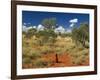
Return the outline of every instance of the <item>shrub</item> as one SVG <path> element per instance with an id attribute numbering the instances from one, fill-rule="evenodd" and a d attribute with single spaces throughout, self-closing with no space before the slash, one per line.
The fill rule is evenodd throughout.
<path id="1" fill-rule="evenodd" d="M 62 48 L 58 47 L 56 47 L 55 50 L 56 53 L 59 54 L 63 53 L 64 51 Z"/>
<path id="2" fill-rule="evenodd" d="M 28 48 L 23 48 L 23 56 L 22 54 L 23 58 L 29 57 L 31 59 L 35 59 L 41 56 L 40 51 L 34 50 L 36 49 Z"/>
<path id="3" fill-rule="evenodd" d="M 53 51 L 49 46 L 44 46 L 42 47 L 41 48 L 41 53 L 45 54 L 49 53 Z"/>
<path id="4" fill-rule="evenodd" d="M 80 65 L 84 63 L 86 59 L 87 58 L 83 55 L 79 56 L 78 56 L 74 58 L 72 62 L 74 63 L 72 64 Z"/>
<path id="5" fill-rule="evenodd" d="M 86 42 L 85 44 L 85 48 L 89 48 L 89 42 Z"/>
<path id="6" fill-rule="evenodd" d="M 48 66 L 48 62 L 46 62 L 46 61 L 42 59 L 39 59 L 34 62 L 34 66 L 37 67 L 42 68 Z"/>
<path id="7" fill-rule="evenodd" d="M 23 58 L 22 61 L 22 63 L 26 64 L 31 63 L 31 60 L 28 56 L 27 58 Z"/>
<path id="8" fill-rule="evenodd" d="M 37 52 L 32 52 L 29 56 L 31 59 L 35 59 L 41 57 L 41 54 Z"/>
<path id="9" fill-rule="evenodd" d="M 26 57 L 28 57 L 31 49 L 30 47 L 23 47 L 22 50 L 22 54 L 23 58 Z"/>

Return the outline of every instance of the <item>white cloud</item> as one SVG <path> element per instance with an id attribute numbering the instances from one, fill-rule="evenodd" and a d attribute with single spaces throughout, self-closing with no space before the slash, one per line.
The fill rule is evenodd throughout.
<path id="1" fill-rule="evenodd" d="M 70 26 L 70 27 L 74 27 L 75 23 L 71 23 Z"/>
<path id="2" fill-rule="evenodd" d="M 56 33 L 60 33 L 58 32 L 62 33 L 65 33 L 65 29 L 61 26 L 60 26 L 54 30 L 55 32 Z"/>
<path id="3" fill-rule="evenodd" d="M 33 28 L 36 29 L 38 30 L 36 31 L 44 30 L 44 25 L 43 27 L 40 23 L 38 26 L 30 26 L 28 27 L 24 25 L 22 26 L 22 30 L 27 32 L 28 30 Z"/>
<path id="4" fill-rule="evenodd" d="M 27 31 L 32 28 L 30 27 L 28 27 L 24 25 L 22 27 L 22 31 Z"/>
<path id="5" fill-rule="evenodd" d="M 79 19 L 75 18 L 68 21 L 71 23 L 77 23 L 79 21 L 77 20 Z"/>
<path id="6" fill-rule="evenodd" d="M 28 27 L 24 25 L 22 27 L 22 31 L 26 31 L 27 33 L 28 30 L 34 28 L 32 26 Z"/>
<path id="7" fill-rule="evenodd" d="M 33 26 L 34 29 L 36 29 L 36 26 Z"/>
<path id="8" fill-rule="evenodd" d="M 79 19 L 75 18 L 68 21 L 72 24 L 69 25 L 69 27 L 73 28 L 71 27 L 75 27 L 73 26 L 79 21 L 77 20 Z"/>
<path id="9" fill-rule="evenodd" d="M 67 33 L 73 32 L 72 31 L 71 29 L 67 29 L 66 32 Z"/>
<path id="10" fill-rule="evenodd" d="M 24 24 L 22 27 L 22 31 L 26 31 L 26 26 Z"/>
<path id="11" fill-rule="evenodd" d="M 26 25 L 26 23 L 23 24 Z"/>
<path id="12" fill-rule="evenodd" d="M 40 23 L 37 27 L 37 30 L 40 31 L 40 30 L 44 30 L 44 25 L 43 27 Z"/>
<path id="13" fill-rule="evenodd" d="M 32 29 L 34 27 L 30 26 L 26 28 L 28 29 L 26 30 Z"/>

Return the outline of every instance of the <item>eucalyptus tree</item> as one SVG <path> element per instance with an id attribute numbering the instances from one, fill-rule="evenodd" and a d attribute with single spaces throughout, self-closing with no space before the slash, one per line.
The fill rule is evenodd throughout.
<path id="1" fill-rule="evenodd" d="M 88 24 L 84 23 L 80 24 L 80 27 L 78 28 L 74 27 L 72 31 L 72 38 L 74 42 L 78 45 L 78 43 L 81 43 L 83 47 L 86 47 L 86 41 L 89 42 L 89 28 Z"/>
<path id="2" fill-rule="evenodd" d="M 56 25 L 56 18 L 45 18 L 44 20 L 43 18 L 42 24 L 45 28 L 46 29 L 54 29 Z"/>

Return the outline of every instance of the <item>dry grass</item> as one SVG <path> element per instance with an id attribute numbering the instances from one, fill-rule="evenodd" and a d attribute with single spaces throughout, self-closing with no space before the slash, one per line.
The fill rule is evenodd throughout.
<path id="1" fill-rule="evenodd" d="M 34 67 L 36 68 L 49 67 L 47 66 L 53 63 L 49 61 L 51 60 L 47 61 L 46 62 L 43 58 L 44 55 L 49 54 L 47 55 L 51 54 L 55 54 L 54 53 L 62 55 L 65 54 L 70 55 L 71 59 L 71 62 L 69 59 L 70 65 L 71 63 L 70 67 L 71 66 L 77 65 L 76 66 L 84 64 L 84 66 L 86 62 L 89 58 L 89 48 L 83 48 L 81 45 L 77 46 L 75 44 L 72 40 L 71 37 L 67 37 L 63 38 L 59 36 L 56 38 L 56 42 L 52 44 L 55 46 L 51 46 L 49 45 L 50 43 L 42 45 L 42 46 L 39 45 L 38 38 L 37 39 L 34 35 L 32 38 L 28 39 L 24 37 L 23 38 L 23 47 L 22 45 L 23 49 L 23 67 L 25 63 L 26 64 L 29 65 L 31 62 L 33 69 Z M 88 62 L 87 64 L 89 64 Z M 64 66 L 64 63 L 63 64 Z"/>

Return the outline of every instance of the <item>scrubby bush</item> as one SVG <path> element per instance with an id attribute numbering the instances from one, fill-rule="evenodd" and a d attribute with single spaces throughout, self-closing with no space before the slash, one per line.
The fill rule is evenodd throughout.
<path id="1" fill-rule="evenodd" d="M 59 54 L 63 53 L 64 52 L 62 48 L 58 47 L 56 47 L 55 50 L 56 53 Z"/>
<path id="2" fill-rule="evenodd" d="M 42 59 L 39 59 L 37 60 L 32 64 L 36 67 L 42 68 L 48 66 L 48 62 Z"/>
<path id="3" fill-rule="evenodd" d="M 31 48 L 24 48 L 23 46 L 23 56 L 22 54 L 23 58 L 29 57 L 31 59 L 35 59 L 41 57 L 40 51 L 35 50 Z"/>
<path id="4" fill-rule="evenodd" d="M 31 49 L 30 47 L 23 47 L 22 50 L 22 55 L 23 59 L 24 57 L 28 57 Z"/>
<path id="5" fill-rule="evenodd" d="M 84 48 L 85 46 L 86 48 L 86 41 L 89 42 L 89 25 L 86 23 L 82 23 L 79 28 L 75 28 L 77 27 L 73 28 L 72 33 L 72 38 L 74 42 L 78 45 L 80 42 Z"/>
<path id="6" fill-rule="evenodd" d="M 31 59 L 35 59 L 41 57 L 41 54 L 36 51 L 32 52 L 31 52 L 29 56 Z"/>
<path id="7" fill-rule="evenodd" d="M 22 63 L 27 64 L 31 63 L 32 60 L 28 57 L 22 59 Z"/>
<path id="8" fill-rule="evenodd" d="M 45 54 L 53 52 L 52 48 L 51 48 L 48 46 L 42 46 L 41 49 L 41 53 Z"/>
<path id="9" fill-rule="evenodd" d="M 37 30 L 33 28 L 31 29 L 29 29 L 26 33 L 26 38 L 30 38 L 34 35 L 35 35 Z"/>
<path id="10" fill-rule="evenodd" d="M 80 65 L 84 63 L 89 55 L 89 53 L 88 49 L 85 49 L 83 50 L 71 55 L 73 58 L 72 60 L 73 64 L 78 65 Z"/>
<path id="11" fill-rule="evenodd" d="M 80 56 L 74 61 L 76 65 L 80 65 L 85 62 L 86 58 L 85 60 L 85 56 L 81 55 L 83 56 Z"/>

